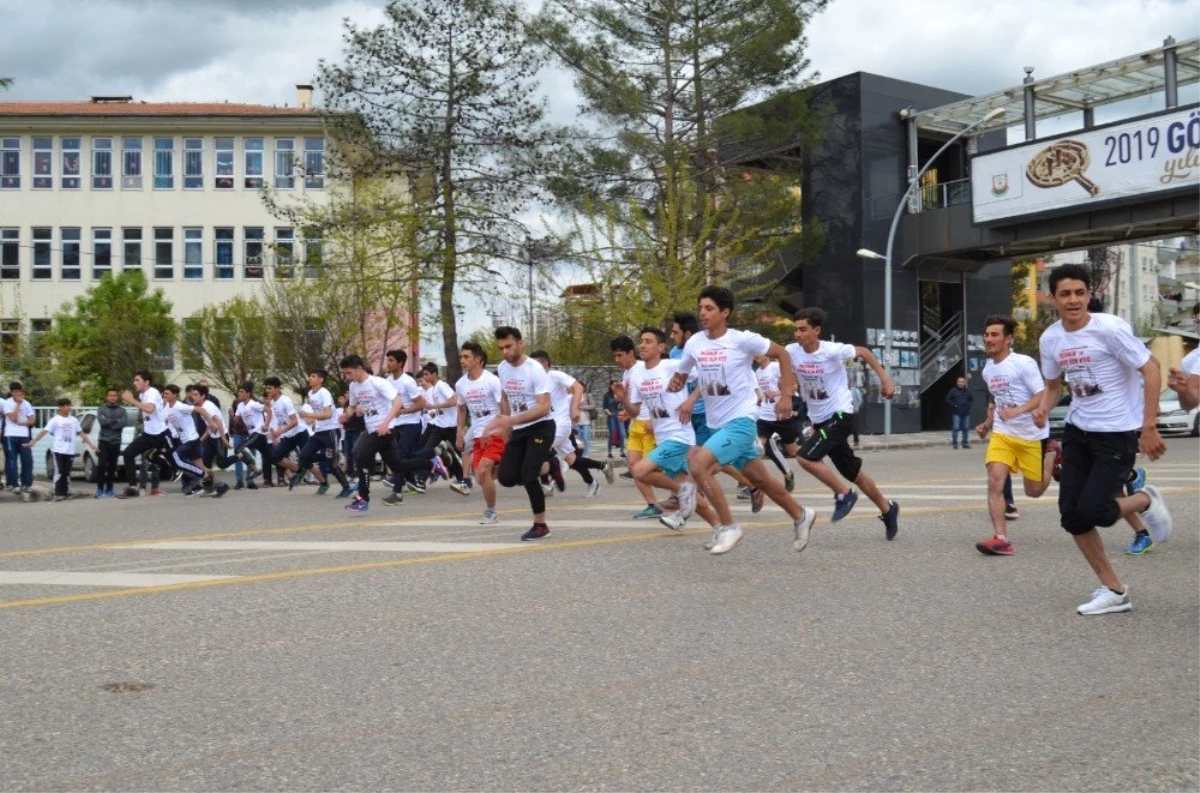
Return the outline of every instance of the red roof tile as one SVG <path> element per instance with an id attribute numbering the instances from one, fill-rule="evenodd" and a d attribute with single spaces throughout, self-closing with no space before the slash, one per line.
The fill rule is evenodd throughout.
<path id="1" fill-rule="evenodd" d="M 161 103 L 133 102 L 0 102 L 0 116 L 50 115 L 55 116 L 83 115 L 90 116 L 311 116 L 317 112 L 312 109 L 229 103 L 191 103 L 183 102 Z"/>

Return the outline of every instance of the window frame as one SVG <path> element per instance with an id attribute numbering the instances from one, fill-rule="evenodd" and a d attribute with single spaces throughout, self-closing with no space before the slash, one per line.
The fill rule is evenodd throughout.
<path id="1" fill-rule="evenodd" d="M 274 273 L 276 278 L 289 279 L 294 278 L 296 262 L 296 236 L 294 227 L 275 227 L 273 252 L 274 256 Z"/>
<path id="2" fill-rule="evenodd" d="M 50 357 L 41 350 L 43 338 L 53 330 L 53 320 L 49 318 L 35 318 L 30 320 L 29 343 L 29 349 L 30 357 L 36 360 L 42 360 Z"/>
<path id="3" fill-rule="evenodd" d="M 183 162 L 182 185 L 184 190 L 204 190 L 204 170 L 203 165 L 205 150 L 204 137 L 183 137 Z M 194 174 L 192 165 L 196 165 Z"/>
<path id="4" fill-rule="evenodd" d="M 304 178 L 304 185 L 306 190 L 325 190 L 325 160 L 326 144 L 324 138 L 306 138 L 304 140 L 304 158 L 303 162 Z M 316 168 L 312 163 L 317 163 Z"/>
<path id="5" fill-rule="evenodd" d="M 91 231 L 92 249 L 92 269 L 91 278 L 95 281 L 102 280 L 105 275 L 111 275 L 113 271 L 114 250 L 113 227 L 93 227 Z M 101 253 L 102 247 L 107 247 L 107 255 Z M 107 258 L 107 265 L 101 264 L 102 258 Z M 101 236 L 107 234 L 107 237 Z"/>
<path id="6" fill-rule="evenodd" d="M 219 281 L 234 280 L 236 268 L 235 259 L 236 231 L 234 227 L 214 227 L 213 232 L 214 248 L 214 257 L 213 261 L 214 271 L 214 279 Z M 228 263 L 222 262 L 222 251 L 228 251 Z"/>
<path id="7" fill-rule="evenodd" d="M 243 227 L 243 280 L 250 281 L 262 281 L 265 277 L 265 262 L 266 246 L 265 227 Z M 257 254 L 252 253 L 252 248 L 257 248 Z"/>
<path id="8" fill-rule="evenodd" d="M 183 281 L 201 281 L 204 277 L 203 244 L 204 238 L 204 227 L 183 227 L 183 270 L 182 277 Z"/>
<path id="9" fill-rule="evenodd" d="M 83 146 L 83 138 L 72 136 L 60 136 L 59 140 L 60 188 L 64 190 L 78 190 L 82 188 L 83 174 L 82 164 Z M 74 154 L 74 167 L 73 176 L 70 168 L 70 156 Z M 71 141 L 75 142 L 72 147 L 67 144 Z"/>
<path id="10" fill-rule="evenodd" d="M 156 136 L 153 140 L 154 165 L 153 180 L 153 190 L 175 190 L 174 164 L 175 156 L 175 138 Z M 164 142 L 170 145 L 164 147 L 160 146 Z M 166 165 L 165 172 L 161 166 Z"/>
<path id="11" fill-rule="evenodd" d="M 0 362 L 7 363 L 18 356 L 20 352 L 21 320 L 17 318 L 1 318 L 0 323 Z"/>
<path id="12" fill-rule="evenodd" d="M 45 135 L 31 136 L 32 165 L 31 170 L 31 189 L 41 191 L 54 189 L 55 176 L 54 171 L 55 154 L 54 137 Z"/>
<path id="13" fill-rule="evenodd" d="M 21 186 L 21 170 L 23 151 L 22 137 L 9 137 L 0 137 L 0 190 L 19 190 Z"/>
<path id="14" fill-rule="evenodd" d="M 175 227 L 153 227 L 152 233 L 153 255 L 153 281 L 175 281 L 175 272 L 174 247 L 175 243 Z M 160 274 L 169 268 L 169 276 Z M 170 238 L 161 233 L 166 231 Z"/>
<path id="15" fill-rule="evenodd" d="M 122 243 L 121 254 L 122 271 L 136 271 L 143 272 L 145 259 L 144 250 L 145 236 L 143 227 L 122 227 L 121 239 Z M 137 264 L 130 265 L 130 258 L 131 245 L 135 245 L 137 253 Z M 136 237 L 132 233 L 136 231 Z"/>
<path id="16" fill-rule="evenodd" d="M 6 281 L 21 280 L 21 227 L 2 227 L 0 231 L 0 281 Z"/>
<path id="17" fill-rule="evenodd" d="M 33 227 L 31 231 L 32 248 L 33 254 L 31 272 L 31 280 L 44 282 L 53 280 L 53 252 L 54 240 L 52 227 Z M 42 261 L 39 265 L 39 257 Z"/>
<path id="18" fill-rule="evenodd" d="M 310 279 L 320 278 L 323 259 L 323 238 L 320 234 L 319 229 L 309 228 L 302 232 L 302 241 L 304 253 L 304 279 Z M 310 261 L 314 250 L 316 254 L 316 263 L 314 266 Z"/>
<path id="19" fill-rule="evenodd" d="M 213 152 L 214 158 L 214 189 L 221 190 L 234 190 L 236 183 L 236 138 L 223 136 L 214 138 Z M 224 154 L 229 158 L 227 166 L 221 165 Z M 223 148 L 222 144 L 228 141 L 228 148 Z"/>
<path id="20" fill-rule="evenodd" d="M 142 190 L 144 173 L 144 139 L 140 136 L 121 136 L 121 190 Z"/>
<path id="21" fill-rule="evenodd" d="M 113 163 L 113 137 L 93 137 L 91 142 L 92 146 L 91 151 L 92 157 L 91 178 L 90 182 L 92 190 L 112 190 L 114 186 Z"/>
<path id="22" fill-rule="evenodd" d="M 262 137 L 245 137 L 243 141 L 243 185 L 244 189 L 261 190 L 266 186 L 265 159 L 266 153 L 266 139 Z M 252 173 L 253 166 L 252 161 L 255 157 L 257 161 L 257 173 Z M 252 141 L 256 143 L 257 148 L 251 148 Z"/>
<path id="23" fill-rule="evenodd" d="M 296 160 L 295 138 L 274 138 L 274 159 L 273 182 L 275 189 L 282 190 L 295 190 Z M 281 169 L 281 164 L 287 165 Z"/>
<path id="24" fill-rule="evenodd" d="M 59 280 L 64 282 L 69 281 L 82 281 L 82 227 L 59 227 Z"/>

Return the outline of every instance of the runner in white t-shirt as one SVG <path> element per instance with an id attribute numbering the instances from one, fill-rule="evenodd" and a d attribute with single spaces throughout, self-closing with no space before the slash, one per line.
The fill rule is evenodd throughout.
<path id="1" fill-rule="evenodd" d="M 1134 336 L 1127 323 L 1112 315 L 1088 312 L 1092 276 L 1086 267 L 1070 264 L 1055 268 L 1050 274 L 1050 290 L 1060 318 L 1043 333 L 1039 341 L 1042 374 L 1046 383 L 1042 403 L 1033 414 L 1035 422 L 1042 423 L 1059 400 L 1062 376 L 1067 378 L 1073 396 L 1062 441 L 1064 456 L 1060 480 L 1059 505 L 1062 527 L 1069 532 L 1101 583 L 1090 601 L 1079 606 L 1077 612 L 1089 616 L 1131 610 L 1129 592 L 1117 576 L 1105 552 L 1097 527 L 1114 525 L 1120 517 L 1140 513 L 1155 543 L 1166 541 L 1171 532 L 1171 516 L 1157 488 L 1151 484 L 1126 497 L 1117 497 L 1127 483 L 1139 451 L 1155 460 L 1166 451 L 1156 426 L 1161 382 L 1159 366 L 1143 343 Z M 1138 412 L 1138 372 L 1143 376 L 1141 408 Z"/>
<path id="2" fill-rule="evenodd" d="M 985 461 L 988 478 L 988 508 L 993 527 L 993 537 L 975 544 L 978 550 L 987 555 L 1012 555 L 1013 547 L 1007 535 L 1005 484 L 1011 473 L 1021 472 L 1026 496 L 1038 499 L 1048 488 L 1061 451 L 1058 443 L 1049 441 L 1049 423 L 1036 424 L 1032 414 L 1041 403 L 1044 384 L 1037 362 L 1028 356 L 1010 351 L 1017 322 L 1011 317 L 994 315 L 985 318 L 983 338 L 985 351 L 989 358 L 982 371 L 982 377 L 992 398 L 986 420 L 975 428 L 981 440 L 991 433 Z"/>
<path id="3" fill-rule="evenodd" d="M 268 439 L 272 446 L 271 464 L 285 471 L 292 470 L 285 465 L 285 461 L 290 462 L 290 456 L 292 452 L 299 449 L 308 438 L 293 399 L 282 392 L 282 381 L 277 377 L 269 377 L 264 380 L 264 392 L 270 412 L 270 428 L 268 432 Z M 289 491 L 297 484 L 294 476 L 289 481 Z"/>
<path id="4" fill-rule="evenodd" d="M 508 435 L 505 449 L 498 468 L 498 481 L 504 488 L 522 484 L 527 492 L 533 516 L 533 526 L 521 536 L 523 542 L 540 539 L 549 535 L 545 511 L 545 496 L 538 476 L 552 448 L 556 428 L 552 418 L 549 380 L 542 366 L 525 355 L 520 329 L 508 326 L 495 328 L 494 335 L 503 359 L 496 369 L 503 391 L 501 398 L 501 414 L 492 420 L 485 431 L 485 437 L 492 435 Z"/>
<path id="5" fill-rule="evenodd" d="M 838 477 L 857 485 L 879 509 L 887 540 L 893 540 L 898 532 L 899 503 L 886 499 L 873 479 L 862 468 L 862 462 L 850 445 L 850 438 L 856 434 L 856 420 L 846 367 L 846 363 L 860 356 L 880 379 L 882 396 L 887 400 L 895 396 L 895 388 L 886 371 L 870 350 L 865 347 L 820 340 L 827 312 L 817 306 L 798 310 L 793 316 L 795 342 L 787 346 L 791 370 L 796 378 L 801 397 L 805 400 L 813 431 L 798 448 L 789 448 L 805 471 L 824 484 L 834 493 L 835 503 L 831 521 L 838 522 L 851 512 L 858 498 L 857 492 Z M 829 458 L 837 474 L 822 460 Z"/>
<path id="6" fill-rule="evenodd" d="M 179 442 L 173 449 L 171 457 L 174 467 L 184 473 L 183 492 L 186 497 L 196 495 L 205 489 L 204 482 L 208 473 L 203 463 L 203 452 L 200 440 L 200 432 L 197 428 L 197 415 L 201 427 L 208 428 L 218 420 L 207 412 L 203 404 L 190 404 L 180 398 L 180 387 L 174 384 L 167 384 L 162 391 L 163 405 L 161 413 L 165 425 Z M 211 492 L 221 496 L 229 489 L 227 485 L 218 492 L 216 488 Z"/>
<path id="7" fill-rule="evenodd" d="M 264 475 L 266 487 L 274 487 L 274 466 L 270 465 L 271 449 L 266 434 L 268 430 L 264 404 L 254 398 L 254 383 L 246 382 L 238 389 L 235 413 L 242 420 L 247 433 L 240 445 L 236 446 L 233 451 L 234 458 L 240 459 L 248 466 L 247 489 L 257 489 L 254 479 Z M 261 461 L 257 465 L 249 451 L 257 452 Z"/>
<path id="8" fill-rule="evenodd" d="M 137 477 L 138 469 L 136 462 L 137 456 L 144 456 L 146 461 L 163 469 L 163 478 L 167 478 L 171 464 L 168 460 L 171 450 L 171 443 L 161 414 L 163 402 L 160 392 L 152 386 L 150 372 L 140 370 L 132 377 L 133 391 L 127 390 L 122 394 L 123 402 L 139 409 L 142 420 L 142 432 L 124 449 L 123 458 L 128 486 L 119 497 L 124 498 L 138 497 Z"/>
<path id="9" fill-rule="evenodd" d="M 666 504 L 659 505 L 653 490 L 650 486 L 632 476 L 632 468 L 657 446 L 649 420 L 628 418 L 628 431 L 622 442 L 627 461 L 627 470 L 620 477 L 632 479 L 639 494 L 647 505 L 634 515 L 634 519 L 656 519 L 664 513 Z M 634 372 L 644 367 L 644 362 L 638 359 L 639 344 L 628 336 L 622 335 L 610 340 L 609 346 L 614 361 L 623 371 L 619 388 L 615 383 L 609 388 L 620 404 L 622 392 L 627 395 L 631 378 Z M 617 416 L 618 429 L 625 426 L 621 413 L 628 417 L 628 410 L 622 410 Z M 661 357 L 661 350 L 656 350 L 655 355 Z"/>
<path id="10" fill-rule="evenodd" d="M 600 489 L 600 485 L 591 474 L 592 470 L 604 471 L 609 484 L 614 482 L 611 461 L 607 466 L 582 454 L 577 447 L 574 428 L 580 417 L 580 406 L 584 392 L 583 385 L 568 373 L 553 368 L 549 354 L 543 350 L 536 350 L 531 355 L 546 371 L 550 381 L 552 414 L 556 427 L 556 432 L 552 454 L 542 473 L 553 477 L 555 485 L 560 492 L 566 490 L 562 467 L 563 463 L 580 475 L 588 489 L 585 497 L 595 497 Z M 544 486 L 544 493 L 549 490 Z"/>
<path id="11" fill-rule="evenodd" d="M 784 478 L 785 490 L 791 493 L 794 489 L 794 472 L 790 470 L 782 447 L 794 447 L 798 440 L 796 422 L 791 419 L 780 421 L 776 413 L 776 404 L 782 399 L 790 400 L 792 395 L 783 395 L 780 390 L 780 364 L 764 355 L 755 359 L 755 375 L 760 402 L 756 420 L 757 434 L 766 456 L 780 471 Z"/>
<path id="12" fill-rule="evenodd" d="M 455 386 L 457 399 L 456 448 L 470 459 L 471 468 L 479 482 L 486 507 L 479 523 L 483 525 L 496 524 L 499 520 L 496 510 L 496 484 L 495 469 L 503 457 L 506 439 L 500 434 L 485 435 L 485 430 L 494 418 L 499 415 L 503 390 L 499 378 L 485 369 L 486 355 L 481 346 L 473 342 L 466 342 L 461 346 L 460 363 L 464 373 Z"/>
<path id="13" fill-rule="evenodd" d="M 71 415 L 72 400 L 62 397 L 58 402 L 58 411 L 36 435 L 24 445 L 30 449 L 47 434 L 52 435 L 54 439 L 51 449 L 54 462 L 54 470 L 51 475 L 54 482 L 54 492 L 53 501 L 62 501 L 70 496 L 69 486 L 71 471 L 76 452 L 76 438 L 80 439 L 98 455 L 100 450 L 83 431 L 78 419 Z"/>
<path id="14" fill-rule="evenodd" d="M 422 413 L 425 409 L 425 401 L 420 385 L 413 376 L 405 371 L 409 355 L 402 349 L 388 350 L 385 356 L 386 378 L 400 397 L 402 406 L 399 414 L 393 419 L 391 432 L 395 446 L 396 460 L 410 459 L 420 446 L 423 429 Z M 424 493 L 424 491 L 414 471 L 407 474 L 407 481 L 399 483 L 406 485 L 411 493 Z M 397 475 L 404 478 L 402 474 L 392 471 L 392 482 Z"/>
<path id="15" fill-rule="evenodd" d="M 420 382 L 423 386 L 424 419 L 427 423 L 421 437 L 419 445 L 405 458 L 400 459 L 400 474 L 410 481 L 415 481 L 416 492 L 425 492 L 431 475 L 447 479 L 453 491 L 467 497 L 471 491 L 463 480 L 462 462 L 454 448 L 457 424 L 457 397 L 453 388 L 439 377 L 439 368 L 435 362 L 424 364 L 420 372 Z"/>
<path id="16" fill-rule="evenodd" d="M 396 446 L 392 435 L 393 421 L 403 408 L 401 398 L 389 380 L 367 374 L 362 357 L 350 354 L 340 361 L 343 378 L 348 384 L 348 406 L 358 406 L 366 427 L 356 443 L 354 453 L 360 474 L 358 480 L 358 494 L 345 508 L 353 514 L 366 514 L 369 509 L 371 473 L 376 455 L 380 455 L 387 466 L 394 472 L 399 471 L 399 461 L 396 457 Z M 401 478 L 397 475 L 393 481 L 392 492 L 382 500 L 385 505 L 393 506 L 403 503 Z"/>
<path id="17" fill-rule="evenodd" d="M 1180 407 L 1185 410 L 1190 410 L 1200 405 L 1200 348 L 1187 354 L 1182 360 L 1179 368 L 1171 367 L 1169 371 L 1168 382 L 1168 387 L 1175 391 L 1179 396 Z"/>
<path id="18" fill-rule="evenodd" d="M 291 473 L 290 489 L 294 488 L 302 479 L 306 471 L 311 471 L 319 483 L 315 495 L 322 496 L 328 492 L 327 473 L 332 473 L 342 489 L 337 498 L 345 498 L 352 494 L 346 475 L 337 461 L 337 433 L 340 425 L 336 416 L 333 397 L 324 385 L 329 373 L 323 369 L 315 369 L 308 373 L 309 389 L 302 410 L 309 433 L 300 450 L 298 464 L 286 458 L 280 465 Z"/>
<path id="19" fill-rule="evenodd" d="M 689 471 L 716 511 L 720 523 L 714 529 L 710 553 L 723 554 L 733 549 L 742 538 L 742 530 L 733 520 L 728 502 L 715 477 L 721 466 L 731 465 L 742 470 L 749 480 L 789 514 L 793 521 L 794 547 L 799 552 L 806 547 L 816 511 L 798 504 L 757 456 L 755 418 L 758 407 L 752 361 L 757 356 L 766 355 L 776 361 L 787 361 L 787 352 L 780 345 L 758 334 L 729 328 L 726 323 L 734 307 L 734 296 L 728 288 L 710 285 L 700 291 L 699 312 L 703 333 L 694 334 L 688 341 L 668 389 L 676 391 L 683 389 L 693 368 L 698 369 L 698 393 L 702 392 L 706 407 L 707 423 L 713 433 L 702 446 L 692 447 L 687 460 Z M 681 514 L 685 520 L 696 508 L 695 490 L 683 486 L 678 495 Z M 781 390 L 790 394 L 796 385 L 789 366 L 786 371 L 781 370 Z M 777 417 L 783 421 L 792 415 L 790 401 L 781 399 L 777 406 Z M 690 421 L 690 410 L 685 405 L 680 412 L 680 420 Z"/>

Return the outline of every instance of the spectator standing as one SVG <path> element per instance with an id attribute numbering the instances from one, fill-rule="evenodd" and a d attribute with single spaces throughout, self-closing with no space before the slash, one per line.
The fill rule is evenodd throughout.
<path id="1" fill-rule="evenodd" d="M 584 388 L 584 392 L 579 405 L 579 423 L 575 425 L 576 436 L 581 448 L 581 454 L 585 457 L 589 454 L 592 430 L 591 424 L 595 417 L 595 406 L 589 390 L 589 384 L 584 381 L 580 381 Z"/>
<path id="2" fill-rule="evenodd" d="M 608 457 L 612 458 L 613 447 L 617 448 L 621 457 L 625 457 L 625 426 L 620 415 L 623 409 L 620 401 L 613 392 L 613 386 L 621 381 L 612 380 L 604 396 L 602 405 L 606 415 L 608 438 Z"/>
<path id="3" fill-rule="evenodd" d="M 861 416 L 861 409 L 864 403 L 864 395 L 860 386 L 855 384 L 851 386 L 851 396 L 854 414 L 857 416 Z M 857 422 L 854 423 L 852 434 L 854 447 L 858 447 L 860 443 L 859 431 Z"/>
<path id="4" fill-rule="evenodd" d="M 117 389 L 109 389 L 106 394 L 106 402 L 97 410 L 97 420 L 99 424 L 97 485 L 94 498 L 115 498 L 114 482 L 116 478 L 117 462 L 120 454 L 123 429 L 128 424 L 128 415 L 125 407 L 119 404 L 119 395 Z"/>
<path id="5" fill-rule="evenodd" d="M 958 435 L 961 431 L 961 445 L 963 449 L 969 449 L 969 429 L 971 409 L 973 398 L 967 387 L 967 379 L 959 376 L 955 386 L 946 394 L 945 401 L 952 409 L 952 448 L 957 449 L 959 445 Z"/>
<path id="6" fill-rule="evenodd" d="M 35 414 L 33 408 L 26 399 L 22 383 L 13 381 L 10 385 L 10 397 L 0 403 L 5 420 L 3 432 L 6 483 L 9 490 L 15 492 L 19 489 L 23 492 L 30 492 L 33 482 L 33 458 L 31 449 L 25 445 L 31 437 L 31 429 L 35 423 Z"/>

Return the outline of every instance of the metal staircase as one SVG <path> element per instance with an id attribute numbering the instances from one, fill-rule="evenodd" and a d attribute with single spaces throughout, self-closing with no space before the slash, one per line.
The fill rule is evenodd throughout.
<path id="1" fill-rule="evenodd" d="M 939 328 L 934 330 L 926 326 L 924 330 L 928 336 L 919 348 L 920 375 L 920 391 L 923 393 L 936 383 L 944 374 L 964 359 L 963 317 L 962 312 L 958 312 Z"/>

